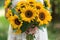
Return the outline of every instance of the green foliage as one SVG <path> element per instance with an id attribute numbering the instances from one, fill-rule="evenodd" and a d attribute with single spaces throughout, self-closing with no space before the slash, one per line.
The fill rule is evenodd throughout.
<path id="1" fill-rule="evenodd" d="M 47 7 L 48 7 L 47 2 L 48 1 L 44 1 L 44 6 Z"/>
<path id="2" fill-rule="evenodd" d="M 0 0 L 0 7 L 1 9 L 4 5 L 4 0 Z"/>
<path id="3" fill-rule="evenodd" d="M 5 17 L 0 17 L 0 40 L 7 40 L 7 39 L 8 27 L 9 24 Z"/>
<path id="4" fill-rule="evenodd" d="M 24 32 L 30 27 L 31 23 L 25 22 L 23 22 L 23 24 L 20 29 L 23 31 L 21 32 Z"/>
<path id="5" fill-rule="evenodd" d="M 33 27 L 33 24 L 35 28 L 37 26 L 38 28 L 38 24 L 35 20 L 34 23 L 32 20 L 31 23 L 30 23 L 23 21 L 23 23 L 20 29 L 23 31 L 21 32 L 25 32 L 29 27 Z"/>
<path id="6" fill-rule="evenodd" d="M 14 8 L 11 9 L 13 16 L 15 16 L 13 15 L 17 13 L 16 12 Z"/>
<path id="7" fill-rule="evenodd" d="M 12 3 L 11 1 L 7 7 L 8 9 L 12 4 Z"/>

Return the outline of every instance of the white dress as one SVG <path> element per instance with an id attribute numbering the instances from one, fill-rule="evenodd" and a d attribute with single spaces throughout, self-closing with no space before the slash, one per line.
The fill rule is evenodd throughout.
<path id="1" fill-rule="evenodd" d="M 26 40 L 26 34 L 24 33 L 20 34 L 22 35 L 18 34 L 20 35 L 15 35 L 12 33 L 13 31 L 11 27 L 11 25 L 9 25 L 8 35 L 8 39 L 6 40 Z M 34 40 L 48 40 L 47 28 L 43 28 L 43 30 L 38 29 L 35 34 L 36 39 L 35 37 Z M 13 5 L 12 3 L 13 6 L 11 7 L 14 7 L 18 1 L 21 1 L 19 0 L 14 0 L 12 1 Z M 43 3 L 43 0 L 38 0 L 39 3 L 39 1 Z"/>

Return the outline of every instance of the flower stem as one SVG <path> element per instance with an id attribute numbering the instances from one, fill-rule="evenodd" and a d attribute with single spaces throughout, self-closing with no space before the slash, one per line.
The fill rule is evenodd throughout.
<path id="1" fill-rule="evenodd" d="M 34 40 L 34 36 L 31 34 L 27 34 L 26 39 L 27 40 Z"/>

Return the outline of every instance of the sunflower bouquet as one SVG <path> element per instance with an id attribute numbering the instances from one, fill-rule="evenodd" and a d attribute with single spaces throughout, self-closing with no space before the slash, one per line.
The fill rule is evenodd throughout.
<path id="1" fill-rule="evenodd" d="M 48 25 L 51 20 L 52 18 L 50 11 L 47 9 L 51 7 L 47 5 L 48 8 L 46 8 L 46 2 L 44 6 L 41 2 L 38 2 L 34 0 L 30 0 L 22 1 L 18 2 L 16 6 L 13 8 L 11 8 L 11 6 L 12 2 L 10 0 L 6 0 L 5 4 L 5 8 L 8 8 L 6 13 L 6 17 L 10 23 L 12 27 L 14 35 L 15 34 L 20 34 L 27 31 L 28 28 L 32 26 L 30 25 L 35 25 L 31 28 L 38 27 L 40 30 L 41 28 L 39 27 L 43 27 L 41 26 L 46 27 L 47 23 Z M 27 34 L 27 40 L 33 40 L 34 37 L 33 34 Z M 7 3 L 8 3 L 8 4 L 7 5 Z"/>

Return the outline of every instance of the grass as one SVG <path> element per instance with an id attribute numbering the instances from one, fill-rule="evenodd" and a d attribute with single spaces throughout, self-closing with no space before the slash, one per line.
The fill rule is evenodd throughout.
<path id="1" fill-rule="evenodd" d="M 60 40 L 60 32 L 54 32 L 48 31 L 48 34 L 49 40 Z M 60 30 L 59 29 L 59 31 L 60 31 Z"/>
<path id="2" fill-rule="evenodd" d="M 4 4 L 4 0 L 0 0 L 0 9 L 3 8 Z"/>
<path id="3" fill-rule="evenodd" d="M 60 40 L 60 28 L 57 27 L 59 26 L 60 26 L 60 25 L 57 25 L 56 27 L 58 28 L 55 28 L 55 25 L 58 24 L 60 24 L 60 22 L 54 22 L 53 24 L 52 22 L 48 28 L 48 34 L 49 40 Z"/>
<path id="4" fill-rule="evenodd" d="M 5 18 L 6 17 L 0 17 L 0 40 L 7 40 L 7 35 L 8 27 L 9 23 L 8 22 Z"/>

